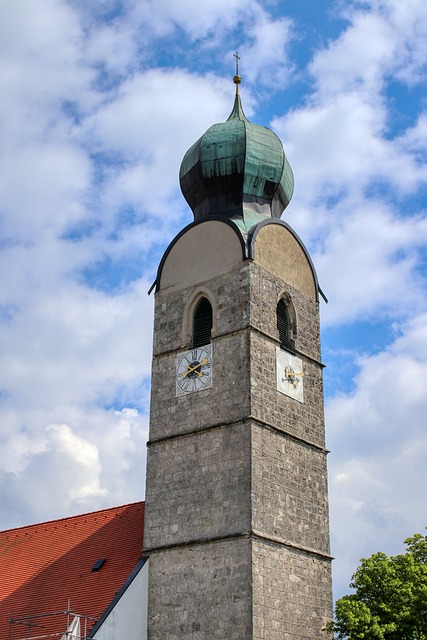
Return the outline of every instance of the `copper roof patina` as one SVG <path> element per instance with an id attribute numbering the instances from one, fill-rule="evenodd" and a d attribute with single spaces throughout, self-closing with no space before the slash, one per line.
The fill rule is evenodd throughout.
<path id="1" fill-rule="evenodd" d="M 194 213 L 195 221 L 213 216 L 232 219 L 244 231 L 266 217 L 279 218 L 292 197 L 294 183 L 292 170 L 286 157 L 280 140 L 275 133 L 265 127 L 250 123 L 244 114 L 238 89 L 241 77 L 236 75 L 234 79 L 236 86 L 236 94 L 233 109 L 226 122 L 212 125 L 192 146 L 185 155 L 180 168 L 180 183 L 183 194 Z"/>

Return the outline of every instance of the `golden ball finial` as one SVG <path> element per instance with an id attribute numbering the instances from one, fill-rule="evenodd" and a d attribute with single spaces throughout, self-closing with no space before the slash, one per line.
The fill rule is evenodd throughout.
<path id="1" fill-rule="evenodd" d="M 233 79 L 233 82 L 237 85 L 239 85 L 240 84 L 242 79 L 240 75 L 235 75 Z"/>

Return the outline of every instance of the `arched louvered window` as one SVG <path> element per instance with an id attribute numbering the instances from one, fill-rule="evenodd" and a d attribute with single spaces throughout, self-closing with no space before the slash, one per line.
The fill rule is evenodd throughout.
<path id="1" fill-rule="evenodd" d="M 287 306 L 284 300 L 280 299 L 277 306 L 277 328 L 279 336 L 280 345 L 285 348 L 290 348 L 290 333 L 289 318 L 288 313 Z"/>
<path id="2" fill-rule="evenodd" d="M 197 305 L 194 313 L 193 324 L 193 347 L 203 346 L 210 343 L 211 338 L 212 324 L 213 320 L 212 307 L 209 301 L 204 296 Z"/>

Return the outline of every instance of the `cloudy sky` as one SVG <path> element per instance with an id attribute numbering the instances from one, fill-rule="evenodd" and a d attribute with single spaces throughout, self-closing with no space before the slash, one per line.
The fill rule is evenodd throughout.
<path id="1" fill-rule="evenodd" d="M 281 138 L 295 174 L 295 195 L 284 216 L 308 246 L 330 304 L 321 306 L 330 479 L 331 531 L 336 597 L 343 594 L 360 557 L 379 551 L 400 553 L 403 539 L 427 525 L 427 300 L 426 296 L 427 186 L 427 3 L 423 0 L 131 0 L 16 0 L 1 3 L 0 14 L 0 261 L 0 529 L 8 528 L 138 500 L 144 496 L 145 443 L 147 439 L 153 299 L 147 295 L 162 253 L 175 234 L 193 218 L 177 186 L 179 165 L 185 150 L 213 123 L 227 119 L 233 103 L 234 50 L 239 49 L 243 105 L 250 120 L 271 127 Z"/>

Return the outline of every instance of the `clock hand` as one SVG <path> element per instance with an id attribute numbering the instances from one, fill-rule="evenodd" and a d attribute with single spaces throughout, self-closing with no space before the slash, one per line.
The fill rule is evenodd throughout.
<path id="1" fill-rule="evenodd" d="M 193 367 L 187 366 L 187 371 L 183 372 L 182 376 L 185 377 L 189 375 L 187 374 L 194 372 L 201 378 L 203 374 L 201 372 L 195 371 L 201 366 L 207 364 L 208 360 L 206 357 L 204 360 L 203 360 L 195 366 Z"/>

